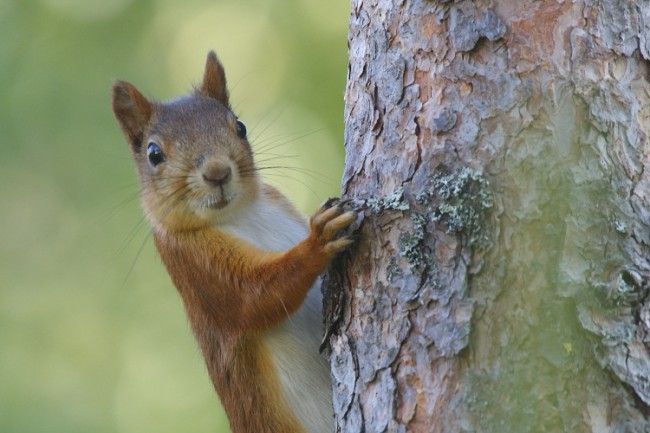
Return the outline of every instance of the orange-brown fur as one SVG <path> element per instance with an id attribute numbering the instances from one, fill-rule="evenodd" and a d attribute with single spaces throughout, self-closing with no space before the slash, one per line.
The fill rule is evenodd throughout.
<path id="1" fill-rule="evenodd" d="M 315 278 L 324 269 L 330 257 L 318 244 L 318 240 L 312 237 L 285 253 L 264 253 L 229 236 L 210 229 L 170 234 L 154 234 L 157 248 L 183 300 L 192 326 L 207 363 L 212 380 L 230 417 L 234 432 L 284 432 L 291 433 L 303 431 L 287 408 L 278 392 L 277 379 L 271 368 L 259 334 L 283 320 L 297 309 Z"/>
<path id="2" fill-rule="evenodd" d="M 151 103 L 131 84 L 119 82 L 114 86 L 113 101 L 114 112 L 130 144 L 142 184 L 143 207 L 152 225 L 156 247 L 183 301 L 191 326 L 203 353 L 210 376 L 227 413 L 234 433 L 304 433 L 305 429 L 298 420 L 284 397 L 263 334 L 284 321 L 301 306 L 307 292 L 335 254 L 351 243 L 348 238 L 336 238 L 336 233 L 354 220 L 354 214 L 335 207 L 322 209 L 310 220 L 309 236 L 286 251 L 263 251 L 246 241 L 219 229 L 221 222 L 231 223 L 252 203 L 263 198 L 280 207 L 289 218 L 301 221 L 301 217 L 281 193 L 258 180 L 249 142 L 236 134 L 236 118 L 230 111 L 224 71 L 213 52 L 209 53 L 202 86 L 192 95 L 167 104 Z M 200 175 L 208 164 L 233 167 L 233 181 L 212 189 L 201 182 Z M 166 163 L 155 167 L 147 162 L 146 143 L 149 139 L 155 141 L 165 155 Z"/>
<path id="3" fill-rule="evenodd" d="M 297 309 L 317 276 L 324 270 L 331 258 L 324 241 L 319 237 L 318 228 L 314 228 L 310 236 L 292 249 L 283 253 L 261 251 L 231 236 L 221 233 L 211 228 L 171 233 L 154 233 L 156 245 L 174 283 L 182 295 L 192 292 L 203 311 L 210 315 L 215 326 L 230 333 L 242 334 L 264 330 L 276 325 Z"/>

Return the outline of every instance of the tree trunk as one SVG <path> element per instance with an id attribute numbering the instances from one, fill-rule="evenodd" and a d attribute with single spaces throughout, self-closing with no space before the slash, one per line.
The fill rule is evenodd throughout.
<path id="1" fill-rule="evenodd" d="M 365 209 L 358 247 L 326 278 L 335 417 L 339 433 L 418 432 L 650 432 L 650 250 L 650 146 L 650 2 L 646 0 L 505 0 L 499 1 L 353 0 L 349 36 L 350 62 L 346 95 L 346 163 L 342 184 L 343 196 Z"/>

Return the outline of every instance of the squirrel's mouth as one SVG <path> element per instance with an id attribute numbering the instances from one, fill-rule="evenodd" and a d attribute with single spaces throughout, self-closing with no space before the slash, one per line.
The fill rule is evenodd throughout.
<path id="1" fill-rule="evenodd" d="M 221 197 L 217 198 L 215 197 L 211 197 L 205 200 L 205 207 L 209 208 L 210 209 L 222 209 L 228 205 L 230 201 L 228 199 Z"/>
<path id="2" fill-rule="evenodd" d="M 216 209 L 216 210 L 225 208 L 232 201 L 232 197 L 231 197 L 226 194 L 222 193 L 220 194 L 210 195 L 204 198 L 202 205 L 208 209 Z"/>

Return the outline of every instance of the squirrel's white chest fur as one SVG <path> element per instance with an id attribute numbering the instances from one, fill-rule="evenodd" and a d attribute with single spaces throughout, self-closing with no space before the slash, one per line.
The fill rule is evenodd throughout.
<path id="1" fill-rule="evenodd" d="M 301 308 L 278 327 L 267 334 L 265 338 L 287 402 L 298 419 L 309 433 L 327 433 L 333 430 L 330 375 L 327 363 L 319 353 L 319 347 L 322 336 L 322 302 L 319 279 L 309 292 Z M 250 206 L 242 216 L 231 223 L 219 225 L 219 229 L 244 240 L 263 250 L 272 251 L 285 251 L 307 237 L 307 228 L 304 222 L 296 220 L 291 212 L 263 196 Z"/>

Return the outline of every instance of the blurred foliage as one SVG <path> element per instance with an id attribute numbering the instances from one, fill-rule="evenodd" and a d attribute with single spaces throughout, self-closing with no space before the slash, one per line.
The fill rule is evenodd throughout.
<path id="1" fill-rule="evenodd" d="M 180 301 L 154 250 L 138 205 L 138 188 L 128 149 L 111 115 L 109 100 L 111 82 L 119 78 L 131 81 L 149 96 L 165 99 L 184 93 L 200 79 L 207 49 L 215 48 L 226 66 L 234 108 L 247 124 L 255 145 L 273 145 L 273 152 L 287 157 L 273 162 L 286 167 L 271 171 L 267 180 L 281 188 L 306 213 L 326 197 L 337 194 L 342 160 L 342 115 L 346 60 L 347 2 L 319 2 L 312 0 L 186 1 L 85 0 L 0 0 L 0 23 L 3 39 L 0 49 L 0 194 L 2 206 L 0 235 L 0 430 L 4 433 L 60 432 L 73 433 L 228 432 L 225 420 L 188 327 Z"/>

